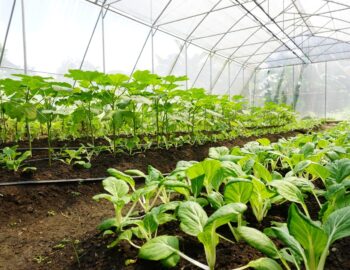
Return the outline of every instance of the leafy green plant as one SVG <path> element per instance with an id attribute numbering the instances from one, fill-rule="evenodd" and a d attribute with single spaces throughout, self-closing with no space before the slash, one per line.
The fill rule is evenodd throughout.
<path id="1" fill-rule="evenodd" d="M 217 210 L 208 218 L 206 213 L 198 203 L 189 201 L 181 204 L 178 209 L 177 212 L 180 222 L 180 228 L 187 234 L 197 237 L 199 241 L 203 244 L 209 269 L 214 269 L 216 260 L 216 247 L 219 242 L 220 235 L 216 232 L 216 229 L 221 226 L 227 224 L 232 221 L 237 221 L 239 216 L 248 208 L 243 204 L 237 203 L 233 203 L 223 206 Z"/>
<path id="2" fill-rule="evenodd" d="M 14 147 L 5 147 L 0 154 L 0 164 L 3 164 L 8 170 L 12 170 L 16 172 L 22 167 L 24 166 L 24 161 L 30 157 L 31 157 L 31 153 L 30 151 L 26 151 L 22 153 L 21 152 L 17 152 L 17 146 L 12 146 Z M 23 170 L 30 169 L 34 170 L 34 167 L 27 167 Z"/>
<path id="3" fill-rule="evenodd" d="M 123 225 L 127 221 L 133 210 L 136 204 L 133 205 L 125 216 L 123 216 L 122 210 L 127 203 L 130 202 L 131 196 L 127 193 L 129 193 L 129 187 L 127 183 L 112 176 L 104 179 L 102 183 L 104 188 L 108 193 L 104 193 L 96 195 L 92 198 L 97 201 L 101 200 L 99 199 L 104 199 L 112 203 L 114 207 L 115 215 L 114 217 L 106 220 L 101 223 L 99 227 L 100 230 L 104 230 L 108 229 L 112 227 L 116 227 L 118 231 L 122 230 Z"/>
<path id="4" fill-rule="evenodd" d="M 87 150 L 86 149 L 83 145 L 76 150 L 70 149 L 64 149 L 60 154 L 61 157 L 58 158 L 58 160 L 68 165 L 79 165 L 87 169 L 91 167 L 91 163 L 84 160 L 86 153 Z"/>
<path id="5" fill-rule="evenodd" d="M 236 203 L 228 204 L 216 210 L 209 218 L 203 208 L 198 203 L 191 201 L 180 203 L 180 204 L 177 210 L 177 215 L 180 221 L 180 228 L 187 234 L 197 237 L 199 241 L 203 244 L 208 265 L 207 266 L 191 258 L 179 251 L 178 239 L 173 236 L 161 236 L 151 240 L 142 246 L 139 252 L 139 257 L 150 260 L 162 260 L 162 263 L 168 266 L 175 266 L 181 256 L 182 257 L 202 269 L 214 270 L 216 259 L 216 247 L 219 242 L 220 235 L 216 232 L 216 229 L 221 226 L 237 220 L 237 216 L 241 215 L 246 210 L 246 206 L 242 204 Z"/>
<path id="6" fill-rule="evenodd" d="M 279 250 L 267 236 L 261 232 L 253 228 L 243 227 L 237 229 L 243 239 L 251 245 L 262 252 L 266 255 L 274 259 L 279 258 L 283 263 L 286 269 L 290 269 L 287 260 L 294 264 L 300 270 L 299 262 L 303 262 L 306 270 L 324 270 L 326 259 L 329 253 L 329 248 L 335 241 L 345 237 L 350 236 L 350 224 L 349 220 L 350 214 L 350 207 L 341 208 L 333 212 L 323 224 L 318 223 L 313 221 L 302 213 L 295 204 L 291 204 L 289 211 L 287 224 L 277 224 L 278 226 L 266 230 L 266 233 L 281 240 L 288 248 Z"/>

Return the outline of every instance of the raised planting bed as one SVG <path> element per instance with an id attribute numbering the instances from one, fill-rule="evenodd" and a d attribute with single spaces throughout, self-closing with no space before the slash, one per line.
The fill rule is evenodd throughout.
<path id="1" fill-rule="evenodd" d="M 96 226 L 104 219 L 113 216 L 114 212 L 111 204 L 103 201 L 96 203 L 91 197 L 103 191 L 101 183 L 77 183 L 42 185 L 28 185 L 0 187 L 0 241 L 2 245 L 0 252 L 0 263 L 1 269 L 114 269 L 163 269 L 159 263 L 136 258 L 138 250 L 123 242 L 110 250 L 106 246 L 113 241 L 113 237 L 103 235 L 96 230 Z M 258 138 L 241 138 L 228 142 L 213 143 L 200 146 L 185 146 L 178 149 L 166 150 L 150 150 L 144 153 L 133 156 L 122 155 L 117 159 L 111 157 L 111 161 L 106 162 L 108 156 L 101 156 L 101 163 L 88 170 L 66 167 L 65 171 L 57 172 L 65 165 L 59 162 L 55 163 L 52 169 L 48 169 L 46 163 L 42 163 L 42 168 L 49 172 L 39 177 L 40 170 L 34 175 L 36 179 L 81 178 L 96 176 L 107 176 L 106 169 L 110 167 L 115 167 L 121 170 L 130 169 L 139 169 L 146 171 L 147 165 L 151 164 L 162 172 L 169 172 L 174 169 L 177 161 L 182 160 L 202 160 L 208 156 L 209 147 L 225 145 L 229 147 L 241 146 L 247 142 Z M 263 254 L 242 241 L 234 244 L 221 240 L 217 248 L 217 258 L 216 269 L 232 269 L 243 265 L 254 259 L 261 258 Z M 159 228 L 158 235 L 167 234 L 179 236 L 180 242 L 180 250 L 189 256 L 203 263 L 206 261 L 202 245 L 192 236 L 186 234 L 180 230 L 178 221 L 172 221 Z M 350 243 L 349 237 L 336 242 L 330 250 L 325 269 L 336 270 L 350 269 L 349 253 Z M 245 220 L 249 221 L 249 226 L 261 230 L 270 226 L 271 221 L 285 222 L 288 215 L 289 202 L 272 207 L 262 222 L 258 223 L 250 210 L 245 213 Z M 313 197 L 309 196 L 306 203 L 312 218 L 317 219 L 318 206 Z M 294 136 L 296 132 L 282 134 L 263 136 L 271 141 L 276 141 L 280 138 Z M 186 261 L 181 260 L 175 269 L 199 269 Z M 232 234 L 227 227 L 223 226 L 217 231 L 223 236 L 232 239 Z M 322 183 L 317 181 L 318 188 L 323 188 Z M 207 208 L 208 216 L 214 210 Z M 142 245 L 141 241 L 135 240 L 136 244 Z M 182 199 L 181 195 L 172 199 Z M 101 173 L 92 176 L 91 172 Z M 104 164 L 104 169 L 97 169 Z M 13 180 L 21 180 L 18 176 Z M 10 181 L 12 177 L 8 177 L 6 181 Z M 277 240 L 276 245 L 282 246 Z"/>
<path id="2" fill-rule="evenodd" d="M 145 171 L 150 164 L 164 172 L 169 172 L 176 167 L 176 163 L 180 160 L 201 160 L 208 156 L 208 148 L 216 146 L 225 146 L 230 147 L 243 145 L 247 142 L 252 141 L 258 138 L 257 136 L 251 136 L 249 137 L 238 137 L 235 139 L 216 142 L 209 142 L 202 145 L 191 145 L 187 144 L 177 148 L 173 147 L 168 149 L 162 148 L 152 148 L 142 152 L 137 152 L 132 155 L 125 153 L 117 153 L 116 155 L 108 152 L 102 152 L 91 161 L 92 166 L 88 169 L 78 166 L 68 165 L 58 160 L 54 160 L 51 167 L 48 166 L 47 153 L 46 149 L 38 151 L 33 151 L 32 157 L 25 161 L 26 166 L 35 166 L 37 170 L 33 173 L 25 173 L 9 171 L 5 168 L 0 168 L 0 182 L 10 182 L 30 180 L 51 180 L 81 178 L 97 178 L 106 176 L 106 170 L 111 167 L 123 170 L 133 168 Z M 267 134 L 263 136 L 268 138 L 273 142 L 283 137 L 289 137 L 308 132 L 307 130 L 299 130 L 297 131 L 292 131 L 275 134 Z M 61 147 L 68 144 L 71 147 L 79 147 L 81 143 L 87 142 L 82 140 L 75 141 L 57 142 L 56 146 Z M 45 147 L 45 140 L 35 141 L 35 147 Z M 324 126 L 314 128 L 318 130 Z M 100 144 L 104 143 L 101 140 Z"/>

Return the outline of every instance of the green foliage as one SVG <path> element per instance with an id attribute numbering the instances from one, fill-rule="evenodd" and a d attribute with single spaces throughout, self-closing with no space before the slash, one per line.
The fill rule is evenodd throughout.
<path id="1" fill-rule="evenodd" d="M 14 147 L 7 147 L 3 148 L 1 153 L 0 154 L 0 165 L 5 166 L 8 170 L 12 170 L 16 172 L 22 167 L 24 166 L 24 161 L 30 157 L 31 157 L 31 153 L 30 151 L 26 151 L 22 153 L 21 152 L 17 152 L 17 146 L 12 146 Z M 27 167 L 23 170 L 29 169 L 34 170 L 36 169 L 33 167 Z"/>

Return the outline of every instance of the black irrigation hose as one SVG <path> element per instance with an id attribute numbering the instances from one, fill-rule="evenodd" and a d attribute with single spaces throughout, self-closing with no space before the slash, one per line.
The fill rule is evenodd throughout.
<path id="1" fill-rule="evenodd" d="M 32 151 L 48 151 L 49 149 L 54 150 L 77 150 L 82 147 L 80 146 L 75 146 L 69 147 L 64 146 L 60 147 L 50 147 L 52 148 L 44 147 L 34 147 L 33 146 Z M 92 149 L 100 147 L 106 147 L 112 149 L 113 147 L 109 145 L 96 145 L 95 147 L 91 146 L 84 146 L 85 149 Z M 29 151 L 29 148 L 18 148 L 15 150 L 20 151 Z M 140 144 L 140 146 L 141 148 L 147 146 L 149 146 L 149 144 Z M 127 148 L 123 147 L 116 147 L 116 149 L 120 149 L 124 150 Z M 151 147 L 152 146 L 157 145 L 157 143 L 152 143 Z M 108 151 L 107 149 L 105 150 L 101 150 L 104 151 Z M 0 151 L 1 151 L 4 149 L 2 148 Z"/>
<path id="2" fill-rule="evenodd" d="M 55 184 L 74 183 L 93 182 L 100 181 L 108 177 L 107 175 L 106 177 L 86 178 L 65 179 L 47 180 L 34 180 L 20 181 L 10 182 L 0 183 L 0 187 L 2 186 L 6 186 L 25 185 L 31 185 L 50 184 Z M 140 176 L 129 176 L 131 177 L 135 180 L 142 179 L 144 179 L 144 177 Z M 167 176 L 171 174 L 169 173 L 164 173 L 163 176 Z"/>

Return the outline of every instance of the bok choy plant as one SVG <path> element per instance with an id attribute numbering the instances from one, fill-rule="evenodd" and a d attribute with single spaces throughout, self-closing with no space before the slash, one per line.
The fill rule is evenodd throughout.
<path id="1" fill-rule="evenodd" d="M 241 237 L 249 244 L 271 258 L 276 259 L 280 259 L 286 269 L 291 269 L 288 262 L 293 264 L 297 269 L 301 269 L 300 264 L 302 262 L 306 270 L 324 270 L 326 259 L 329 253 L 330 246 L 337 240 L 350 236 L 350 207 L 345 207 L 337 210 L 332 213 L 323 224 L 313 221 L 302 213 L 295 204 L 292 204 L 289 209 L 287 224 L 276 223 L 276 226 L 265 230 L 265 234 L 255 229 L 246 227 L 241 227 L 237 229 Z M 267 237 L 267 235 L 278 238 L 287 247 L 280 250 L 278 250 L 274 243 Z"/>
<path id="2" fill-rule="evenodd" d="M 178 239 L 173 236 L 162 236 L 153 239 L 142 246 L 139 252 L 139 257 L 144 259 L 153 260 L 163 260 L 168 266 L 170 258 L 173 267 L 181 257 L 202 269 L 208 270 L 212 270 L 215 268 L 216 258 L 216 247 L 219 242 L 220 235 L 216 232 L 217 228 L 228 223 L 237 221 L 238 217 L 248 208 L 244 204 L 236 203 L 227 204 L 215 211 L 212 215 L 208 217 L 205 211 L 197 202 L 189 201 L 180 203 L 180 204 L 177 210 L 177 215 L 180 221 L 180 228 L 187 234 L 197 237 L 202 244 L 204 248 L 208 266 L 201 263 L 191 258 L 179 251 Z M 163 251 L 167 249 L 167 253 Z"/>

